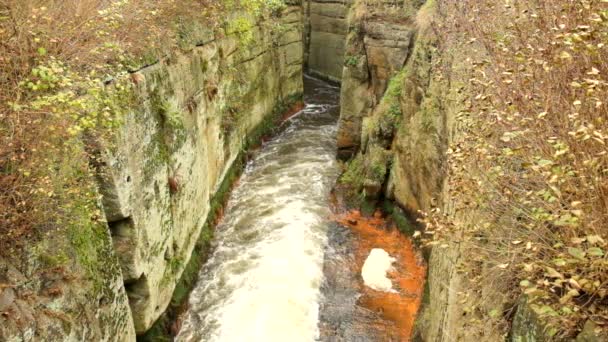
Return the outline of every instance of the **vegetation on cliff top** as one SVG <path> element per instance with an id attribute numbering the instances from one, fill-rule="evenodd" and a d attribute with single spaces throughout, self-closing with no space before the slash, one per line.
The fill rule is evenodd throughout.
<path id="1" fill-rule="evenodd" d="M 96 195 L 80 191 L 91 179 L 90 160 L 95 158 L 95 140 L 99 135 L 108 134 L 120 124 L 120 119 L 132 103 L 132 84 L 138 82 L 129 73 L 169 55 L 175 47 L 184 47 L 183 26 L 188 22 L 203 23 L 213 33 L 222 35 L 223 27 L 239 23 L 241 29 L 251 28 L 259 15 L 281 9 L 281 0 L 234 0 L 230 1 L 196 0 L 177 1 L 173 0 L 115 0 L 111 1 L 93 0 L 64 1 L 2 0 L 0 4 L 0 135 L 0 252 L 6 257 L 26 241 L 70 218 L 69 212 L 65 210 L 76 197 Z M 70 169 L 82 170 L 87 177 L 73 177 Z M 221 13 L 244 13 L 228 20 Z M 76 153 L 73 147 L 83 141 L 83 149 Z"/>
<path id="2" fill-rule="evenodd" d="M 496 2 L 491 0 L 466 0 L 457 2 L 438 1 L 440 18 L 436 23 L 442 36 L 445 59 L 449 61 L 449 45 L 460 38 L 471 51 L 466 63 L 473 68 L 469 83 L 470 104 L 459 116 L 464 132 L 448 151 L 450 170 L 449 197 L 456 199 L 456 213 L 479 213 L 474 222 L 456 222 L 436 209 L 427 217 L 429 233 L 465 242 L 473 248 L 466 253 L 468 275 L 480 301 L 468 309 L 471 318 L 492 317 L 485 324 L 501 324 L 510 319 L 516 299 L 522 294 L 530 297 L 530 307 L 547 323 L 546 334 L 552 339 L 572 339 L 587 321 L 608 328 L 608 122 L 607 98 L 608 92 L 608 9 L 605 1 Z M 493 303 L 497 294 L 481 291 L 489 288 L 505 291 L 505 305 L 487 309 L 482 302 Z"/>

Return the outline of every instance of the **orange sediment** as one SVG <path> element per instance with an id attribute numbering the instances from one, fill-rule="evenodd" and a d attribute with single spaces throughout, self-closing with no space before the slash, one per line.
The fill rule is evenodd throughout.
<path id="1" fill-rule="evenodd" d="M 421 303 L 424 284 L 425 268 L 413 247 L 411 241 L 394 227 L 388 227 L 382 215 L 378 212 L 371 218 L 364 217 L 356 210 L 339 215 L 335 218 L 337 222 L 351 228 L 356 235 L 355 268 L 359 273 L 372 248 L 379 248 L 384 250 L 397 260 L 393 263 L 393 270 L 389 272 L 388 277 L 392 281 L 394 292 L 387 292 L 377 291 L 361 284 L 361 296 L 358 301 L 358 305 L 379 314 L 380 320 L 374 323 L 377 329 L 385 332 L 385 337 L 397 338 L 401 341 L 409 341 L 412 333 L 416 315 Z"/>
<path id="2" fill-rule="evenodd" d="M 293 116 L 301 111 L 305 108 L 305 106 L 304 102 L 300 101 L 299 101 L 295 103 L 284 113 L 283 114 L 281 118 L 281 122 L 285 122 Z"/>

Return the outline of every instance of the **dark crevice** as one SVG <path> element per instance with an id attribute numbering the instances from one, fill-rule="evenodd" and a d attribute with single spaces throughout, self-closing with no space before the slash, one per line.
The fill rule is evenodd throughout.
<path id="1" fill-rule="evenodd" d="M 150 297 L 150 292 L 149 283 L 145 274 L 143 274 L 137 279 L 129 282 L 125 282 L 125 287 L 129 301 L 134 302 L 145 300 Z"/>
<path id="2" fill-rule="evenodd" d="M 113 238 L 118 237 L 122 237 L 129 236 L 129 234 L 134 228 L 134 223 L 131 217 L 126 218 L 111 222 L 107 222 L 110 229 L 111 235 Z"/>

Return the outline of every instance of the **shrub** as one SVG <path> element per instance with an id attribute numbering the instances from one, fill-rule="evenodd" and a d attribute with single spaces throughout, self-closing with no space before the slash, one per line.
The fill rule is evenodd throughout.
<path id="1" fill-rule="evenodd" d="M 0 0 L 0 248 L 2 255 L 10 255 L 26 241 L 62 222 L 70 221 L 66 208 L 82 194 L 78 189 L 86 188 L 83 183 L 91 180 L 86 177 L 74 177 L 71 167 L 90 175 L 88 160 L 94 161 L 95 155 L 88 154 L 95 149 L 94 141 L 97 136 L 111 133 L 120 123 L 120 119 L 131 99 L 131 80 L 128 73 L 150 64 L 171 53 L 175 46 L 185 48 L 180 25 L 188 21 L 202 23 L 211 29 L 219 27 L 225 19 L 221 14 L 229 12 L 243 13 L 246 18 L 281 9 L 282 0 L 236 0 L 230 1 L 206 0 L 64 0 L 60 1 L 24 0 Z M 80 146 L 84 155 L 75 157 L 75 146 Z M 169 124 L 177 124 L 173 117 L 169 116 Z M 67 170 L 64 174 L 52 170 Z"/>
<path id="2" fill-rule="evenodd" d="M 472 51 L 478 45 L 484 53 L 470 53 L 474 69 L 469 80 L 470 118 L 457 144 L 459 152 L 450 154 L 450 197 L 458 199 L 457 213 L 477 213 L 481 218 L 455 226 L 452 219 L 435 211 L 430 228 L 437 233 L 448 230 L 465 236 L 473 249 L 467 252 L 471 265 L 471 281 L 483 302 L 482 285 L 497 281 L 511 289 L 505 295 L 512 303 L 521 293 L 529 295 L 538 314 L 550 325 L 548 333 L 557 339 L 573 338 L 587 319 L 605 324 L 608 310 L 608 263 L 606 245 L 608 237 L 608 112 L 605 100 L 608 94 L 608 51 L 608 11 L 597 1 L 510 2 L 506 4 L 488 0 L 465 0 L 456 2 L 438 1 L 443 26 L 435 31 L 442 32 L 444 48 L 462 32 Z M 489 280 L 481 269 L 495 270 Z"/>

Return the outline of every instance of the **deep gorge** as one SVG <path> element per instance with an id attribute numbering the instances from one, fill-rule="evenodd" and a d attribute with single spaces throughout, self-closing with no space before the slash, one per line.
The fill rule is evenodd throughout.
<path id="1" fill-rule="evenodd" d="M 513 288 L 529 286 L 504 271 L 513 265 L 475 256 L 476 243 L 504 233 L 506 248 L 536 248 L 536 244 L 500 231 L 474 234 L 469 241 L 464 230 L 486 221 L 490 199 L 457 197 L 463 175 L 454 170 L 455 160 L 465 158 L 463 137 L 476 128 L 474 101 L 486 101 L 484 90 L 492 85 L 481 68 L 495 51 L 459 31 L 451 12 L 462 8 L 444 1 L 288 0 L 282 7 L 255 17 L 251 27 L 211 29 L 198 22 L 179 21 L 180 39 L 185 48 L 177 49 L 127 72 L 133 93 L 122 98 L 127 113 L 114 134 L 97 140 L 83 134 L 82 143 L 73 146 L 74 156 L 89 152 L 90 179 L 76 171 L 72 177 L 86 180 L 91 198 L 76 207 L 83 216 L 81 224 L 60 226 L 38 239 L 27 240 L 22 253 L 0 258 L 0 313 L 0 339 L 8 341 L 121 341 L 174 339 L 178 341 L 410 341 L 546 341 L 557 340 L 604 341 L 602 314 L 586 314 L 562 336 L 545 301 L 534 301 L 534 291 L 513 292 Z M 388 274 L 398 290 L 383 297 L 363 285 L 359 272 L 370 250 L 379 247 L 400 259 Z M 585 236 L 586 254 L 598 263 L 604 261 L 602 232 Z M 501 227 L 522 217 L 503 210 L 500 217 L 487 220 Z M 585 284 L 570 276 L 569 288 L 582 292 Z M 492 182 L 481 175 L 470 191 Z M 567 279 L 544 268 L 547 279 Z M 493 147 L 488 144 L 468 154 L 482 154 Z M 272 317 L 279 317 L 276 330 L 268 329 Z M 604 295 L 600 283 L 591 298 Z M 109 80 L 106 89 L 121 86 Z M 502 142 L 517 140 L 510 134 Z M 438 216 L 450 223 L 441 226 Z"/>

